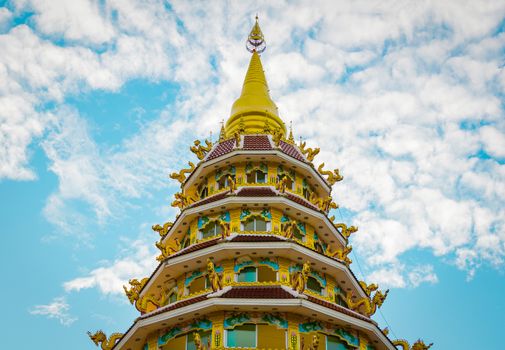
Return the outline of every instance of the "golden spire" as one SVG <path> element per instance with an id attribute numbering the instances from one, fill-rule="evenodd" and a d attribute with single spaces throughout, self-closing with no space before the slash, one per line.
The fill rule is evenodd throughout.
<path id="1" fill-rule="evenodd" d="M 246 45 L 247 48 L 252 54 L 248 69 L 245 77 L 240 97 L 236 100 L 232 106 L 230 118 L 226 122 L 225 130 L 228 137 L 234 134 L 242 123 L 243 129 L 242 133 L 248 134 L 259 133 L 264 133 L 265 122 L 269 126 L 271 130 L 279 129 L 284 136 L 286 133 L 286 127 L 278 115 L 277 107 L 270 97 L 267 83 L 260 57 L 258 53 L 263 52 L 266 47 L 264 37 L 260 27 L 256 15 L 256 21 L 249 35 Z"/>

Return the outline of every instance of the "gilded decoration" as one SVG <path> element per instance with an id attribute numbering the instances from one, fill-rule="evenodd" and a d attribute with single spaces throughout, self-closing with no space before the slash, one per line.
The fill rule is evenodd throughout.
<path id="1" fill-rule="evenodd" d="M 126 286 L 123 286 L 125 293 L 129 299 L 130 303 L 135 305 L 136 309 L 142 313 L 144 313 L 160 307 L 166 305 L 168 301 L 166 290 L 162 290 L 161 295 L 158 297 L 154 296 L 153 294 L 140 297 L 140 292 L 146 284 L 149 278 L 143 278 L 140 282 L 136 279 L 129 280 L 130 288 L 129 290 Z"/>
<path id="2" fill-rule="evenodd" d="M 97 346 L 101 346 L 101 350 L 111 350 L 118 341 L 122 338 L 123 334 L 121 333 L 114 333 L 112 334 L 107 338 L 106 334 L 101 330 L 99 330 L 93 334 L 91 332 L 87 332 L 87 333 L 90 338 L 95 344 Z"/>
<path id="3" fill-rule="evenodd" d="M 396 347 L 401 346 L 402 350 L 426 350 L 432 347 L 433 343 L 428 344 L 428 345 L 424 343 L 425 342 L 419 339 L 411 347 L 409 343 L 405 340 L 401 339 L 398 340 L 391 341 Z"/>
<path id="4" fill-rule="evenodd" d="M 176 237 L 172 240 L 168 240 L 164 242 L 163 243 L 163 239 L 158 242 L 155 243 L 155 246 L 159 249 L 161 253 L 156 259 L 158 261 L 162 261 L 169 257 L 171 255 L 177 252 L 181 249 L 181 244 L 179 240 L 180 239 Z"/>
<path id="5" fill-rule="evenodd" d="M 333 224 L 336 229 L 345 239 L 349 239 L 350 235 L 358 231 L 358 228 L 354 226 L 347 227 L 347 225 L 343 223 L 335 223 L 337 224 Z"/>
<path id="6" fill-rule="evenodd" d="M 328 323 L 324 323 L 317 321 L 308 321 L 300 324 L 299 323 L 298 330 L 301 333 L 308 333 L 317 332 L 337 337 L 347 345 L 353 348 L 359 348 L 360 342 L 358 335 L 355 331 L 347 330 L 340 328 L 338 328 L 333 325 Z"/>
<path id="7" fill-rule="evenodd" d="M 190 174 L 194 171 L 195 167 L 194 163 L 190 162 L 188 162 L 188 165 L 191 167 L 187 169 L 183 169 L 178 172 L 172 172 L 174 173 L 170 174 L 170 178 L 178 180 L 182 185 L 185 182 L 186 178 L 186 174 Z"/>
<path id="8" fill-rule="evenodd" d="M 207 140 L 205 140 L 205 142 L 206 146 L 202 146 L 201 141 L 199 140 L 194 140 L 194 145 L 190 147 L 191 152 L 192 152 L 196 155 L 199 160 L 203 160 L 208 152 L 211 150 L 213 145 L 211 141 Z"/>
<path id="9" fill-rule="evenodd" d="M 302 154 L 306 156 L 308 162 L 312 162 L 317 154 L 319 154 L 320 150 L 319 148 L 311 149 L 313 148 L 306 148 L 306 142 L 300 142 L 299 148 L 302 153 Z"/>
<path id="10" fill-rule="evenodd" d="M 218 274 L 216 271 L 215 266 L 212 260 L 210 259 L 211 258 L 207 259 L 207 272 L 210 283 L 213 291 L 215 292 L 222 289 L 223 288 L 222 281 L 222 275 Z"/>
<path id="11" fill-rule="evenodd" d="M 348 245 L 341 249 L 337 249 L 334 251 L 330 251 L 332 250 L 328 247 L 327 252 L 326 250 L 326 255 L 330 257 L 335 258 L 343 262 L 348 266 L 352 263 L 352 261 L 348 256 L 352 251 L 352 245 Z"/>
<path id="12" fill-rule="evenodd" d="M 181 334 L 189 333 L 193 331 L 207 331 L 212 329 L 212 321 L 206 318 L 195 320 L 182 324 L 176 325 L 163 332 L 161 336 L 159 336 L 157 341 L 157 345 L 161 347 L 167 343 L 172 339 Z"/>
<path id="13" fill-rule="evenodd" d="M 152 226 L 152 230 L 159 233 L 161 239 L 163 239 L 168 233 L 168 232 L 173 225 L 173 222 L 167 222 L 162 226 L 158 224 Z"/>
<path id="14" fill-rule="evenodd" d="M 381 307 L 385 300 L 388 294 L 389 290 L 386 290 L 385 294 L 381 291 L 376 291 L 373 297 L 368 296 L 363 298 L 358 299 L 357 301 L 353 301 L 352 292 L 347 292 L 346 299 L 348 306 L 351 310 L 356 311 L 362 313 L 366 316 L 369 317 L 375 314 L 376 310 Z"/>
<path id="15" fill-rule="evenodd" d="M 309 276 L 311 270 L 310 265 L 311 264 L 307 261 L 303 266 L 301 270 L 294 273 L 291 278 L 292 282 L 292 288 L 297 292 L 302 295 L 305 290 L 306 283 Z"/>
<path id="16" fill-rule="evenodd" d="M 342 181 L 343 179 L 339 172 L 339 169 L 335 169 L 332 171 L 328 171 L 323 169 L 325 164 L 324 162 L 318 166 L 318 172 L 322 175 L 326 175 L 327 177 L 326 179 L 329 185 L 331 186 L 337 182 Z"/>

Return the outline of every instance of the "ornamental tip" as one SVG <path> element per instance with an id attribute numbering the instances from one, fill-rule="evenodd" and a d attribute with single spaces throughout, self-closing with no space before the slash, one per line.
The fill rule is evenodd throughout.
<path id="1" fill-rule="evenodd" d="M 259 25 L 258 19 L 258 15 L 256 15 L 255 19 L 255 23 L 248 37 L 246 44 L 246 48 L 249 52 L 253 52 L 262 53 L 266 48 L 266 43 L 264 39 L 264 36 Z"/>

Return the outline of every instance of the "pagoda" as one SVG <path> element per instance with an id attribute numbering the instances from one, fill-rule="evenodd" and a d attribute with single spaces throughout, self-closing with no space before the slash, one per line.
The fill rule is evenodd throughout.
<path id="1" fill-rule="evenodd" d="M 320 149 L 307 147 L 305 142 L 295 143 L 292 130 L 281 119 L 276 105 L 271 99 L 260 56 L 265 48 L 265 41 L 257 17 L 245 46 L 252 53 L 240 96 L 233 104 L 229 119 L 222 125 L 218 142 L 196 140 L 190 148 L 199 162 L 169 176 L 182 185 L 171 206 L 181 209 L 174 221 L 152 227 L 160 235 L 156 246 L 160 251 L 158 267 L 147 278 L 130 280 L 124 291 L 140 315 L 124 333 L 114 333 L 108 337 L 101 331 L 89 335 L 95 344 L 106 350 L 288 349 L 366 350 L 427 349 L 431 346 L 419 340 L 412 345 L 403 340 L 392 341 L 371 317 L 386 299 L 388 291 L 381 291 L 376 284 L 368 284 L 357 279 L 350 268 L 350 236 L 358 230 L 328 216 L 330 210 L 338 207 L 331 197 L 332 186 L 343 179 L 338 170 L 326 170 L 323 163 L 316 167 L 313 162 Z"/>

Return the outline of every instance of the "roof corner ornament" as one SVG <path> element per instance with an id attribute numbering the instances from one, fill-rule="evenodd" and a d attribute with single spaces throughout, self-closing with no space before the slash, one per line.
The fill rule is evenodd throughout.
<path id="1" fill-rule="evenodd" d="M 264 52 L 266 48 L 266 43 L 258 22 L 258 15 L 256 15 L 255 19 L 255 23 L 248 37 L 246 44 L 246 48 L 249 52 L 254 53 L 252 52 L 260 53 Z"/>

